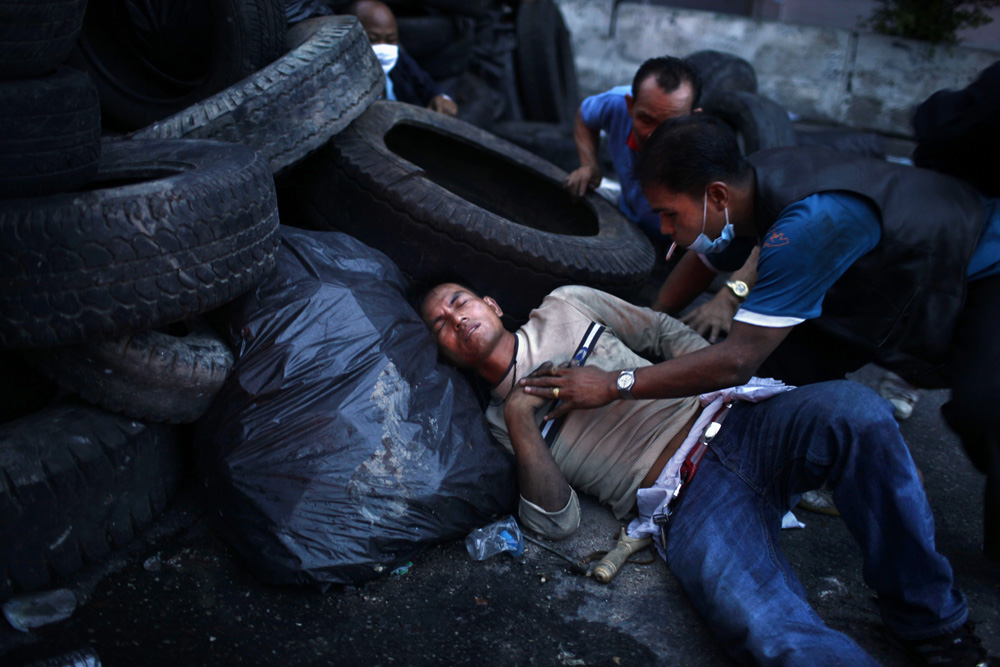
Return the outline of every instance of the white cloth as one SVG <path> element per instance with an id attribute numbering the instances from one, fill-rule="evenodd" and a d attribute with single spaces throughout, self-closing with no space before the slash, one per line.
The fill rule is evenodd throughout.
<path id="1" fill-rule="evenodd" d="M 680 483 L 680 471 L 685 459 L 722 405 L 738 400 L 753 402 L 759 402 L 778 394 L 795 388 L 773 379 L 754 377 L 745 385 L 715 391 L 698 396 L 703 409 L 681 445 L 669 460 L 652 486 L 638 489 L 636 493 L 636 503 L 639 515 L 629 523 L 627 532 L 631 538 L 659 537 L 659 526 L 653 522 L 653 517 L 662 514 Z"/>

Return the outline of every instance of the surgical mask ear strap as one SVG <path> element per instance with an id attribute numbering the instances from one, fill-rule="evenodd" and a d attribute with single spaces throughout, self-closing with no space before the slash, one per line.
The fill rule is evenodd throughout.
<path id="1" fill-rule="evenodd" d="M 724 210 L 726 225 L 727 226 L 730 224 L 728 214 L 728 206 L 726 206 Z"/>
<path id="2" fill-rule="evenodd" d="M 700 234 L 704 234 L 706 226 L 707 212 L 707 187 L 703 199 L 703 226 Z"/>

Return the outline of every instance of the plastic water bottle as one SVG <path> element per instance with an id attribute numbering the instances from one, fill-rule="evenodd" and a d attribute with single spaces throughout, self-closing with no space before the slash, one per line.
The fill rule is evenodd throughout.
<path id="1" fill-rule="evenodd" d="M 466 547 L 472 557 L 476 560 L 484 560 L 498 553 L 506 551 L 516 558 L 524 553 L 524 538 L 514 517 L 510 516 L 506 518 L 473 531 L 466 537 Z"/>

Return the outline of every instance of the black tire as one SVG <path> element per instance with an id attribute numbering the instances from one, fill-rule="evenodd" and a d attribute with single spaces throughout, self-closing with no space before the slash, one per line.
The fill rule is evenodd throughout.
<path id="1" fill-rule="evenodd" d="M 522 2 L 517 11 L 516 23 L 517 45 L 515 56 L 521 103 L 525 120 L 572 124 L 580 101 L 577 78 L 570 36 L 558 7 L 552 0 L 535 0 L 530 2 Z"/>
<path id="2" fill-rule="evenodd" d="M 714 96 L 722 92 L 739 91 L 755 94 L 758 89 L 758 82 L 754 68 L 748 61 L 733 54 L 711 50 L 701 50 L 683 58 L 698 71 L 702 81 L 702 87 L 699 105 L 709 104 Z"/>
<path id="3" fill-rule="evenodd" d="M 48 73 L 66 60 L 76 43 L 81 31 L 87 0 L 0 0 L 0 78 L 36 77 Z"/>
<path id="4" fill-rule="evenodd" d="M 0 81 L 0 198 L 30 197 L 75 189 L 95 177 L 100 153 L 101 118 L 98 94 L 86 74 L 69 68 L 60 68 L 54 73 L 35 79 Z"/>
<path id="5" fill-rule="evenodd" d="M 504 139 L 529 151 L 570 173 L 579 166 L 579 156 L 572 134 L 572 127 L 567 125 L 529 121 L 502 121 L 492 126 L 491 131 Z"/>
<path id="6" fill-rule="evenodd" d="M 400 43 L 410 56 L 419 61 L 445 49 L 459 38 L 459 34 L 456 23 L 453 17 L 441 15 L 424 15 L 408 16 L 402 15 L 397 17 Z"/>
<path id="7" fill-rule="evenodd" d="M 835 128 L 826 128 L 807 131 L 796 131 L 797 145 L 821 147 L 842 152 L 846 152 L 881 159 L 886 159 L 886 143 L 884 138 L 877 133 Z"/>
<path id="8" fill-rule="evenodd" d="M 797 145 L 797 138 L 793 124 L 784 108 L 775 102 L 765 97 L 741 91 L 731 91 L 717 94 L 709 103 L 703 106 L 704 112 L 720 118 L 729 124 L 737 133 L 744 155 L 748 155 L 762 149 Z"/>
<path id="9" fill-rule="evenodd" d="M 318 148 L 360 114 L 375 100 L 384 88 L 384 75 L 358 19 L 352 16 L 326 16 L 303 21 L 288 33 L 295 46 L 290 52 L 262 70 L 223 91 L 176 114 L 133 133 L 130 138 L 144 139 L 181 137 L 215 139 L 244 144 L 263 154 L 275 174 Z"/>
<path id="10" fill-rule="evenodd" d="M 498 4 L 493 0 L 391 0 L 387 2 L 397 14 L 415 5 L 430 9 L 448 13 L 476 17 L 485 15 Z"/>
<path id="11" fill-rule="evenodd" d="M 33 364 L 26 357 L 27 353 L 20 351 L 0 351 L 0 424 L 25 416 L 40 409 L 50 402 L 58 394 L 58 386 L 43 376 Z"/>
<path id="12" fill-rule="evenodd" d="M 175 427 L 145 424 L 86 405 L 64 402 L 0 426 L 0 598 L 49 586 L 108 554 L 112 547 L 124 546 L 164 508 L 177 487 L 181 459 Z"/>
<path id="13" fill-rule="evenodd" d="M 475 43 L 474 25 L 471 19 L 460 17 L 456 17 L 455 37 L 442 49 L 426 54 L 419 58 L 415 58 L 428 75 L 436 81 L 440 81 L 457 76 L 466 71 L 471 63 L 473 58 Z"/>
<path id="14" fill-rule="evenodd" d="M 503 95 L 476 75 L 467 71 L 459 76 L 442 81 L 442 86 L 455 101 L 458 106 L 458 119 L 484 129 L 490 130 L 506 108 Z"/>
<path id="15" fill-rule="evenodd" d="M 78 45 L 71 56 L 70 64 L 89 71 L 99 91 L 106 125 L 125 131 L 135 130 L 180 111 L 240 81 L 275 60 L 285 49 L 285 17 L 283 0 L 173 0 L 169 3 L 140 3 L 136 0 L 90 0 Z M 170 6 L 171 12 L 146 13 L 146 8 L 162 8 Z"/>
<path id="16" fill-rule="evenodd" d="M 46 348 L 35 353 L 35 361 L 42 373 L 63 388 L 107 410 L 150 422 L 189 423 L 196 421 L 207 409 L 233 367 L 234 357 L 229 345 L 205 324 L 194 321 L 189 327 L 181 326 L 186 332 L 175 335 L 169 332 L 153 331 L 140 332 L 109 341 L 84 343 L 80 345 Z"/>
<path id="17" fill-rule="evenodd" d="M 274 266 L 279 239 L 277 206 L 273 179 L 264 158 L 242 145 L 195 140 L 115 141 L 103 145 L 100 170 L 91 190 L 39 198 L 0 201 L 0 348 L 36 347 L 110 338 L 162 326 L 210 310 L 252 289 Z"/>
<path id="18" fill-rule="evenodd" d="M 62 653 L 33 662 L 29 664 L 23 665 L 23 667 L 101 667 L 100 658 L 94 649 L 87 647 L 84 648 Z"/>
<path id="19" fill-rule="evenodd" d="M 576 201 L 561 187 L 565 172 L 531 154 L 467 123 L 410 105 L 378 101 L 322 150 L 307 159 L 294 181 L 301 187 L 294 199 L 305 204 L 303 214 L 313 227 L 345 231 L 389 255 L 410 278 L 422 281 L 448 272 L 485 289 L 503 305 L 510 323 L 520 322 L 556 286 L 574 283 L 587 284 L 628 297 L 636 294 L 653 266 L 653 250 L 647 239 L 608 202 L 593 194 Z"/>

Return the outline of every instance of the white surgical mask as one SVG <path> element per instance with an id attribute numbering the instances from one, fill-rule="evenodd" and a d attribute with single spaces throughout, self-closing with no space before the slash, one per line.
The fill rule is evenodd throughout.
<path id="1" fill-rule="evenodd" d="M 708 238 L 704 232 L 707 218 L 707 188 L 706 190 L 703 205 L 703 227 L 701 232 L 694 242 L 688 246 L 688 250 L 701 254 L 711 254 L 721 252 L 727 248 L 734 236 L 734 226 L 729 222 L 728 213 L 728 206 L 724 209 L 726 224 L 721 233 L 719 238 L 713 241 Z"/>
<path id="2" fill-rule="evenodd" d="M 387 76 L 398 61 L 398 45 L 388 44 L 376 44 L 372 46 L 383 70 Z"/>

